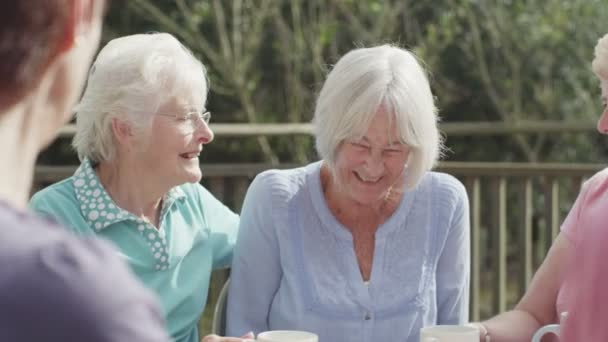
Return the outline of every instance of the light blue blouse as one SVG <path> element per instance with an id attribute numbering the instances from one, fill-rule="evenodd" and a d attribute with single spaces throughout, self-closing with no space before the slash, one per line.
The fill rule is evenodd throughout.
<path id="1" fill-rule="evenodd" d="M 271 170 L 258 175 L 248 190 L 241 216 L 240 230 L 234 257 L 228 303 L 227 333 L 237 337 L 249 331 L 258 332 L 277 329 L 294 329 L 310 331 L 319 335 L 321 342 L 396 341 L 418 342 L 420 327 L 435 324 L 460 324 L 468 321 L 469 278 L 469 207 L 465 189 L 459 181 L 447 174 L 428 172 L 414 189 L 405 192 L 395 213 L 375 233 L 375 248 L 370 282 L 366 285 L 362 280 L 354 250 L 352 235 L 329 211 L 323 195 L 320 180 L 321 162 L 317 162 L 302 168 L 281 171 Z"/>
<path id="2" fill-rule="evenodd" d="M 206 303 L 210 277 L 212 269 L 230 266 L 238 225 L 239 217 L 220 202 L 200 184 L 184 184 L 173 188 L 164 196 L 158 229 L 116 205 L 99 181 L 89 161 L 85 160 L 72 177 L 52 185 L 34 195 L 30 204 L 35 211 L 55 218 L 76 234 L 87 236 L 95 235 L 111 241 L 117 248 L 117 253 L 127 261 L 140 280 L 157 294 L 163 307 L 168 331 L 175 342 L 199 342 L 197 324 Z"/>

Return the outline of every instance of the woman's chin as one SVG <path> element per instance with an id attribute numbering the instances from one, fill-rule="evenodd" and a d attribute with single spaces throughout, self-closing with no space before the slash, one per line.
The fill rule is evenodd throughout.
<path id="1" fill-rule="evenodd" d="M 202 173 L 200 172 L 198 172 L 198 173 L 190 175 L 189 179 L 186 181 L 189 183 L 199 183 L 201 181 L 202 177 Z"/>
<path id="2" fill-rule="evenodd" d="M 373 186 L 365 186 L 363 187 L 359 186 L 358 189 L 352 189 L 355 190 L 351 192 L 351 197 L 357 202 L 364 205 L 371 205 L 383 201 L 386 196 L 387 190 L 385 187 Z"/>
<path id="3" fill-rule="evenodd" d="M 180 177 L 180 184 L 191 183 L 198 183 L 201 181 L 202 177 L 202 173 L 199 168 L 198 170 L 193 170 L 186 173 Z"/>

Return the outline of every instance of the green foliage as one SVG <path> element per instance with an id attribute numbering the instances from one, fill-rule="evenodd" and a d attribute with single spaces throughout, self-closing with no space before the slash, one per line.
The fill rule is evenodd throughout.
<path id="1" fill-rule="evenodd" d="M 608 9 L 598 1 L 576 0 L 569 1 L 557 0 L 538 1 L 526 0 L 503 1 L 495 0 L 487 1 L 453 0 L 448 6 L 454 10 L 444 12 L 435 22 L 430 23 L 426 41 L 422 42 L 422 55 L 435 74 L 436 89 L 444 118 L 456 121 L 478 120 L 516 122 L 523 120 L 580 120 L 595 121 L 599 113 L 597 83 L 590 71 L 590 63 L 593 57 L 593 48 L 598 38 L 605 33 L 605 23 L 608 19 Z M 540 134 L 535 136 L 512 136 L 506 141 L 484 144 L 485 160 L 558 161 L 598 161 L 603 151 L 597 148 L 593 136 L 545 135 Z M 456 154 L 464 156 L 476 148 L 456 141 L 451 142 Z M 579 152 L 580 156 L 565 156 L 563 151 L 569 148 Z M 462 156 L 459 160 L 473 160 Z M 474 153 L 476 159 L 480 153 Z"/>
<path id="2" fill-rule="evenodd" d="M 330 66 L 342 55 L 353 48 L 390 42 L 412 49 L 424 60 L 429 70 L 443 121 L 500 121 L 517 123 L 523 120 L 562 120 L 595 121 L 600 112 L 597 85 L 589 67 L 596 41 L 604 33 L 608 16 L 608 9 L 603 0 L 441 0 L 433 1 L 391 0 L 130 0 L 126 2 L 113 2 L 106 21 L 104 42 L 117 36 L 150 31 L 167 31 L 179 38 L 207 66 L 211 84 L 209 103 L 217 122 L 307 122 L 311 119 L 316 95 Z M 591 134 L 538 134 L 497 137 L 448 137 L 447 143 L 453 152 L 446 157 L 453 160 L 510 161 L 568 161 L 597 162 L 606 154 L 599 139 Z M 207 149 L 207 162 L 263 161 L 304 163 L 316 159 L 311 138 L 287 136 L 278 138 L 218 139 Z M 53 154 L 67 149 L 52 147 Z"/>

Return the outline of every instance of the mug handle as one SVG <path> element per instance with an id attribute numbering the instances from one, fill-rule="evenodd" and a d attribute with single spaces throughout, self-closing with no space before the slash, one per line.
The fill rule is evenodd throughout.
<path id="1" fill-rule="evenodd" d="M 552 333 L 559 337 L 560 331 L 560 325 L 558 324 L 551 324 L 542 327 L 533 335 L 532 342 L 540 342 L 541 339 L 545 334 Z"/>

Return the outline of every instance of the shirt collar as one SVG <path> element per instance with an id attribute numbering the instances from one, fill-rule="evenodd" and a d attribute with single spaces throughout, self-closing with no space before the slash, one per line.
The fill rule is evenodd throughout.
<path id="1" fill-rule="evenodd" d="M 89 159 L 85 158 L 73 175 L 72 180 L 76 197 L 80 205 L 80 210 L 87 223 L 97 231 L 99 231 L 113 224 L 124 221 L 130 220 L 140 222 L 141 220 L 126 210 L 119 207 L 111 198 L 98 178 Z M 163 207 L 161 211 L 161 221 L 166 213 L 178 199 L 184 201 L 186 196 L 183 190 L 178 187 L 174 187 L 168 191 L 163 198 Z"/>

